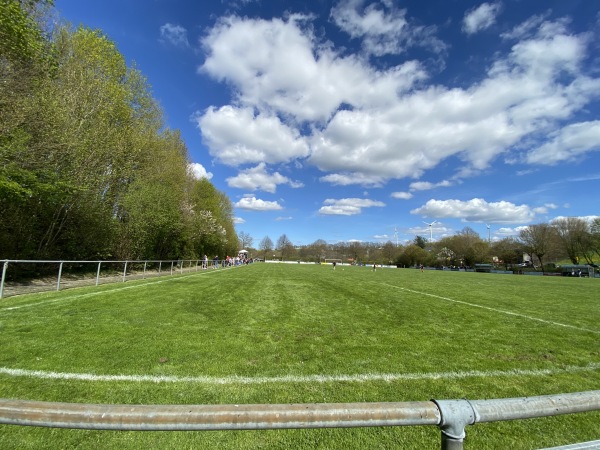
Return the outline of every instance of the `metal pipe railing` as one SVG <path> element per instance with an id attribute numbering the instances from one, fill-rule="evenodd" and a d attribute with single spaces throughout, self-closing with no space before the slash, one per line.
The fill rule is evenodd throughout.
<path id="1" fill-rule="evenodd" d="M 0 424 L 100 430 L 159 431 L 249 430 L 308 428 L 328 428 L 392 426 L 437 425 L 441 431 L 441 449 L 446 450 L 462 450 L 466 426 L 478 423 L 551 416 L 600 410 L 600 390 L 593 391 L 533 397 L 486 400 L 436 400 L 420 402 L 350 403 L 247 405 L 117 405 L 61 403 L 0 399 Z"/>
<path id="2" fill-rule="evenodd" d="M 600 390 L 593 391 L 542 396 L 486 400 L 434 400 L 440 409 L 441 417 L 440 427 L 442 434 L 442 450 L 462 449 L 466 425 L 479 423 L 543 417 L 600 410 Z"/>
<path id="3" fill-rule="evenodd" d="M 323 428 L 422 425 L 437 425 L 440 420 L 439 411 L 432 402 L 376 403 L 304 404 L 204 405 L 113 405 L 60 403 L 19 400 L 0 400 L 0 423 L 5 424 L 85 429 L 167 431 L 292 429 L 297 428 Z"/>
<path id="4" fill-rule="evenodd" d="M 533 418 L 600 410 L 600 390 L 592 391 L 553 395 L 544 396 L 504 399 L 500 401 L 496 400 L 474 400 L 470 402 L 475 410 L 477 423 Z"/>
<path id="5" fill-rule="evenodd" d="M 63 288 L 64 273 L 68 264 L 95 264 L 95 284 L 99 285 L 101 277 L 101 267 L 109 267 L 110 265 L 123 264 L 124 267 L 120 276 L 121 281 L 124 282 L 131 277 L 131 271 L 128 272 L 128 268 L 135 264 L 143 264 L 143 272 L 141 278 L 146 279 L 148 263 L 158 263 L 158 275 L 163 275 L 163 262 L 170 263 L 171 267 L 169 274 L 173 275 L 176 266 L 180 274 L 183 274 L 185 269 L 185 263 L 189 262 L 188 271 L 193 271 L 193 265 L 196 264 L 196 271 L 200 260 L 195 259 L 189 260 L 109 260 L 101 261 L 97 260 L 89 261 L 85 260 L 77 261 L 72 261 L 66 260 L 62 261 L 56 260 L 0 260 L 3 262 L 0 280 L 0 300 L 4 298 L 5 294 L 6 282 L 9 265 L 24 264 L 57 264 L 58 266 L 55 285 L 54 290 L 59 291 Z M 46 290 L 52 290 L 52 286 L 48 286 Z M 216 260 L 220 264 L 224 260 Z"/>

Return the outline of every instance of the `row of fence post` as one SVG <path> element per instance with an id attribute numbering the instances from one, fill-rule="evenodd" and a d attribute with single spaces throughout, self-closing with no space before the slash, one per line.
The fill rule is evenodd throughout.
<path id="1" fill-rule="evenodd" d="M 600 410 L 600 390 L 594 391 L 545 396 L 486 400 L 438 400 L 414 402 L 358 403 L 219 405 L 116 405 L 59 403 L 21 400 L 0 400 L 0 424 L 82 429 L 134 431 L 196 431 L 219 430 L 255 430 L 278 429 L 435 425 L 441 429 L 441 450 L 463 450 L 466 426 L 479 423 L 552 416 Z M 579 448 L 600 448 L 600 441 L 593 441 Z"/>
<path id="2" fill-rule="evenodd" d="M 142 278 L 146 278 L 147 275 L 148 263 L 158 263 L 158 274 L 162 275 L 163 262 L 170 263 L 170 275 L 173 275 L 174 269 L 178 267 L 181 274 L 183 274 L 185 265 L 189 261 L 189 268 L 191 271 L 195 263 L 196 271 L 203 260 L 153 260 L 135 261 L 131 260 L 121 261 L 56 261 L 34 260 L 3 260 L 2 273 L 0 283 L 0 300 L 4 297 L 8 268 L 10 263 L 19 264 L 58 264 L 58 271 L 56 281 L 56 291 L 60 291 L 63 278 L 63 270 L 64 264 L 97 264 L 95 279 L 95 284 L 99 285 L 101 278 L 101 271 L 102 265 L 117 264 L 123 264 L 123 271 L 121 277 L 123 283 L 127 280 L 128 272 L 128 268 L 133 264 L 143 264 Z M 210 263 L 221 265 L 223 264 L 223 260 L 211 260 Z M 203 269 L 209 266 L 207 264 L 202 264 Z"/>

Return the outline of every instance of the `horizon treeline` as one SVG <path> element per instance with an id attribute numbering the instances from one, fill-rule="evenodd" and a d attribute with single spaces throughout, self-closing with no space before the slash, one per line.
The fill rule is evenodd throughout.
<path id="1" fill-rule="evenodd" d="M 163 114 L 144 76 L 134 67 L 128 67 L 124 58 L 112 41 L 99 30 L 65 25 L 46 26 L 53 11 L 52 0 L 9 0 L 0 3 L 0 212 L 0 259 L 157 259 L 196 258 L 206 254 L 223 256 L 237 251 L 238 241 L 233 222 L 233 209 L 229 198 L 206 179 L 196 179 L 191 172 L 187 149 L 178 131 L 165 127 Z"/>

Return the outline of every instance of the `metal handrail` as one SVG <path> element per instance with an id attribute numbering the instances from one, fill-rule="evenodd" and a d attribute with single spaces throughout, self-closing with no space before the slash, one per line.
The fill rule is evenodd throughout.
<path id="1" fill-rule="evenodd" d="M 155 431 L 258 430 L 275 429 L 434 425 L 438 426 L 442 433 L 441 446 L 443 450 L 462 449 L 466 426 L 477 423 L 551 416 L 600 410 L 600 390 L 594 391 L 532 397 L 486 400 L 437 400 L 417 402 L 279 404 L 221 405 L 124 405 L 63 403 L 0 399 L 0 424 L 100 430 Z"/>
<path id="2" fill-rule="evenodd" d="M 0 423 L 7 424 L 70 428 L 117 430 L 171 431 L 288 429 L 418 425 L 435 425 L 440 421 L 439 411 L 432 402 L 387 403 L 293 404 L 188 405 L 120 405 L 60 403 L 14 400 L 0 400 Z"/>
<path id="3" fill-rule="evenodd" d="M 53 260 L 14 260 L 6 259 L 0 261 L 2 268 L 0 278 L 0 300 L 4 298 L 4 292 L 6 283 L 7 271 L 10 264 L 57 264 L 58 266 L 54 290 L 58 291 L 62 289 L 63 271 L 64 264 L 97 264 L 95 271 L 96 273 L 95 282 L 97 286 L 100 282 L 101 265 L 105 266 L 113 264 L 123 264 L 124 266 L 120 278 L 124 283 L 129 276 L 128 265 L 143 265 L 142 279 L 146 277 L 146 271 L 148 264 L 159 263 L 158 272 L 160 276 L 163 270 L 167 274 L 173 275 L 175 268 L 179 273 L 183 274 L 184 270 L 191 270 L 195 267 L 196 271 L 200 267 L 207 268 L 215 265 L 222 266 L 226 260 L 221 259 L 204 261 L 200 259 L 155 260 Z M 53 289 L 49 283 L 47 291 Z"/>

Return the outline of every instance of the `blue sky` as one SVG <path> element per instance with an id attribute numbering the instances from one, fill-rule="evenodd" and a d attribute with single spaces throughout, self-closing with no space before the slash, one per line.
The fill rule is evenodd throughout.
<path id="1" fill-rule="evenodd" d="M 120 52 L 146 76 L 171 128 L 181 129 L 197 176 L 205 176 L 232 200 L 237 229 L 254 237 L 254 247 L 267 235 L 275 242 L 283 234 L 299 246 L 323 239 L 330 243 L 348 241 L 405 243 L 418 235 L 440 239 L 470 226 L 484 238 L 498 239 L 517 234 L 520 227 L 565 216 L 592 217 L 600 214 L 600 3 L 593 0 L 507 0 L 488 2 L 453 0 L 336 0 L 214 0 L 201 2 L 177 0 L 56 0 L 57 19 L 100 29 L 115 42 Z"/>

